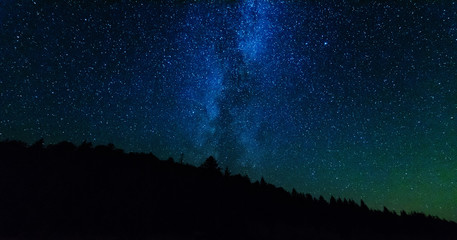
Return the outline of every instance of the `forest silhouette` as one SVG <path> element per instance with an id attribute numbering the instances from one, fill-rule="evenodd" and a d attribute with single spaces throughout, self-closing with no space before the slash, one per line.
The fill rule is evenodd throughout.
<path id="1" fill-rule="evenodd" d="M 80 239 L 91 239 L 90 236 L 102 236 L 94 239 L 125 239 L 317 239 L 457 239 L 457 223 L 418 213 L 396 213 L 386 208 L 382 211 L 369 209 L 365 203 L 332 197 L 328 202 L 322 197 L 315 198 L 309 194 L 302 194 L 294 190 L 290 192 L 261 180 L 253 182 L 246 176 L 230 174 L 228 167 L 222 172 L 215 158 L 210 157 L 199 167 L 176 162 L 171 158 L 163 161 L 150 153 L 126 153 L 110 144 L 98 146 L 85 142 L 78 146 L 68 142 L 45 146 L 43 139 L 29 146 L 25 142 L 7 140 L 0 143 L 0 237 L 16 239 L 47 239 L 51 237 L 71 236 Z"/>

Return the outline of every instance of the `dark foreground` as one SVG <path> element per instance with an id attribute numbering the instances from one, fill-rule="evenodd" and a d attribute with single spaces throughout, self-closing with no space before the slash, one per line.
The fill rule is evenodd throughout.
<path id="1" fill-rule="evenodd" d="M 331 240 L 346 239 L 457 239 L 457 224 L 418 213 L 408 214 L 403 212 L 399 215 L 388 210 L 380 211 L 369 210 L 363 202 L 359 204 L 351 200 L 332 199 L 328 203 L 322 198 L 317 199 L 294 191 L 290 193 L 262 181 L 251 183 L 247 177 L 222 173 L 217 167 L 217 163 L 211 159 L 199 168 L 169 161 L 161 161 L 151 154 L 126 154 L 112 146 L 98 146 L 94 148 L 88 143 L 77 146 L 65 142 L 44 147 L 40 141 L 30 147 L 20 142 L 11 141 L 0 143 L 0 239 L 314 239 Z"/>

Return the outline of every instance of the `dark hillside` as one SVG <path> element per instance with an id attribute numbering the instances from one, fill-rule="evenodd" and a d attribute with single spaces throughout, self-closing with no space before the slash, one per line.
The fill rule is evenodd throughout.
<path id="1" fill-rule="evenodd" d="M 172 239 L 400 239 L 454 239 L 457 234 L 457 224 L 418 213 L 398 215 L 386 209 L 382 211 L 369 210 L 363 202 L 359 204 L 351 200 L 331 199 L 329 203 L 321 197 L 317 199 L 294 191 L 290 193 L 263 181 L 251 183 L 248 177 L 221 172 L 212 156 L 200 168 L 176 163 L 172 159 L 163 162 L 152 154 L 134 153 L 127 154 L 111 145 L 93 147 L 89 142 L 78 146 L 65 142 L 44 147 L 41 141 L 30 146 L 18 141 L 5 141 L 0 143 L 0 213 L 0 236 L 16 239 L 30 239 L 66 236 L 85 238 L 92 236 L 113 237 L 117 239 L 126 238 L 155 239 L 166 236 Z"/>

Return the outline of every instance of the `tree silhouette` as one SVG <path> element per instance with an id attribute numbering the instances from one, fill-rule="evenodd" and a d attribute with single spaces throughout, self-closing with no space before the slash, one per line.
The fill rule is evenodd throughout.
<path id="1" fill-rule="evenodd" d="M 266 186 L 267 184 L 263 177 L 261 177 L 260 184 L 262 187 Z"/>
<path id="2" fill-rule="evenodd" d="M 204 169 L 213 172 L 219 172 L 220 174 L 220 167 L 219 167 L 217 162 L 213 156 L 209 156 L 205 161 L 200 167 L 202 169 Z"/>
<path id="3" fill-rule="evenodd" d="M 298 193 L 295 188 L 293 188 L 291 193 L 293 197 L 297 197 L 298 195 Z"/>
<path id="4" fill-rule="evenodd" d="M 42 140 L 30 146 L 18 141 L 0 141 L 0 188 L 2 195 L 0 202 L 0 239 L 15 239 L 10 236 L 31 236 L 22 240 L 33 239 L 36 233 L 40 239 L 46 239 L 48 234 L 54 234 L 57 230 L 65 234 L 109 234 L 124 235 L 133 232 L 143 235 L 176 234 L 186 239 L 325 239 L 331 240 L 344 239 L 401 239 L 410 240 L 437 239 L 452 240 L 457 236 L 457 224 L 415 212 L 408 214 L 404 211 L 397 213 L 388 209 L 370 210 L 362 200 L 359 205 L 352 200 L 330 197 L 329 203 L 321 196 L 316 199 L 312 195 L 300 193 L 295 189 L 290 192 L 266 182 L 264 177 L 252 184 L 248 177 L 239 174 L 231 175 L 227 166 L 223 175 L 215 158 L 211 156 L 198 168 L 189 164 L 177 164 L 171 159 L 162 161 L 151 153 L 126 153 L 112 146 L 94 146 L 84 141 L 79 147 L 67 142 L 42 147 Z"/>
<path id="5" fill-rule="evenodd" d="M 368 210 L 369 208 L 368 207 L 362 199 L 360 202 L 360 207 L 364 210 Z"/>
<path id="6" fill-rule="evenodd" d="M 77 150 L 81 152 L 89 152 L 93 147 L 91 142 L 83 141 L 85 142 L 82 142 L 80 146 L 79 145 Z"/>
<path id="7" fill-rule="evenodd" d="M 44 139 L 42 138 L 38 140 L 33 144 L 31 146 L 32 149 L 43 149 L 44 145 Z"/>
<path id="8" fill-rule="evenodd" d="M 232 174 L 231 173 L 228 167 L 226 167 L 224 172 L 224 176 L 228 177 Z"/>

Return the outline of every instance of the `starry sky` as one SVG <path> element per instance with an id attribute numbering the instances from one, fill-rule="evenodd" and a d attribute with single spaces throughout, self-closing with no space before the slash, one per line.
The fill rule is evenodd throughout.
<path id="1" fill-rule="evenodd" d="M 41 138 L 49 144 L 67 140 L 78 144 L 85 140 L 98 144 L 112 143 L 127 151 L 151 152 L 163 159 L 173 156 L 176 160 L 184 152 L 184 162 L 199 166 L 209 154 L 215 156 L 222 167 L 228 166 L 232 173 L 248 174 L 254 181 L 262 177 L 276 185 L 327 198 L 331 195 L 365 201 L 369 207 L 422 212 L 457 221 L 457 3 L 450 1 L 317 1 L 280 1 L 258 0 L 206 1 L 24 0 L 0 0 L 0 140 L 15 139 L 32 143 Z"/>

